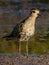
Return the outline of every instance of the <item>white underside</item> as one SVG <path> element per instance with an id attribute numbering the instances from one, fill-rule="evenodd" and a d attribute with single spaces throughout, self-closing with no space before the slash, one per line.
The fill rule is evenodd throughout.
<path id="1" fill-rule="evenodd" d="M 31 15 L 33 16 L 29 17 L 29 19 L 27 19 L 23 25 L 23 28 L 20 34 L 21 34 L 21 36 L 20 40 L 22 41 L 27 40 L 33 35 L 34 35 L 35 29 L 35 22 L 37 15 L 37 13 L 35 17 L 35 15 Z"/>

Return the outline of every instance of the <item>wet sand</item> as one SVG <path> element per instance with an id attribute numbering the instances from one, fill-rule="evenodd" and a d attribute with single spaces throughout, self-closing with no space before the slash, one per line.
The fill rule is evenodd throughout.
<path id="1" fill-rule="evenodd" d="M 0 55 L 0 65 L 49 65 L 49 55 L 42 55 L 34 56 L 30 57 L 29 55 L 28 59 L 26 56 L 17 57 L 13 56 L 9 56 L 3 55 L 4 56 Z"/>

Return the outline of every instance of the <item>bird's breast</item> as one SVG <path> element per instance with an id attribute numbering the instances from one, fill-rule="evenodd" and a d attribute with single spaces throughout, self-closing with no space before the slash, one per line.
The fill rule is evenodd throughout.
<path id="1" fill-rule="evenodd" d="M 34 26 L 26 26 L 25 28 L 24 26 L 22 33 L 27 34 L 25 35 L 30 36 L 34 34 L 35 28 Z"/>
<path id="2" fill-rule="evenodd" d="M 20 40 L 22 41 L 23 40 L 27 40 L 28 39 L 33 35 L 34 35 L 35 28 L 32 24 L 32 26 L 28 25 L 24 26 L 23 25 L 23 29 L 20 34 L 21 34 L 21 36 Z"/>
<path id="3" fill-rule="evenodd" d="M 29 36 L 33 35 L 35 30 L 35 28 L 33 27 L 31 27 L 26 30 L 26 35 Z"/>

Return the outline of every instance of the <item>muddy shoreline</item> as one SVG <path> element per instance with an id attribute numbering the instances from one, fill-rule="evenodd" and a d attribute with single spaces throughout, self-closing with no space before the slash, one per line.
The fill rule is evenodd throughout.
<path id="1" fill-rule="evenodd" d="M 0 54 L 0 65 L 49 65 L 49 55 L 44 55 L 32 56 L 33 57 L 29 56 L 28 59 L 26 56 L 22 56 L 18 57 L 20 56 L 16 57 L 14 56 L 10 56 L 6 55 L 8 56 L 5 55 L 1 56 Z"/>

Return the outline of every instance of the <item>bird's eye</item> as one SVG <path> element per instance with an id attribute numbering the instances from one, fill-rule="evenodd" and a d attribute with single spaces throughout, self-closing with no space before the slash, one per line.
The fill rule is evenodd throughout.
<path id="1" fill-rule="evenodd" d="M 35 11 L 31 11 L 34 13 L 35 13 Z"/>

